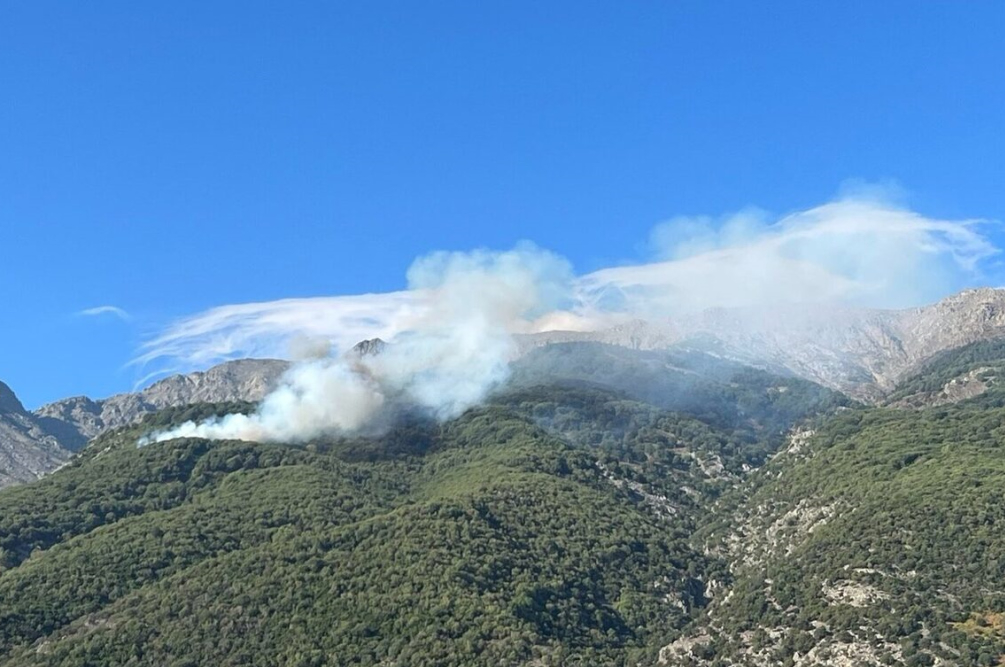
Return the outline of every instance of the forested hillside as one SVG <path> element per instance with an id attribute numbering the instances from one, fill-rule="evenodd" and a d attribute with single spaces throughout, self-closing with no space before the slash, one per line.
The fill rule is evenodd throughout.
<path id="1" fill-rule="evenodd" d="M 329 438 L 298 446 L 183 439 L 136 448 L 137 437 L 152 429 L 211 414 L 250 409 L 250 404 L 208 405 L 162 411 L 138 426 L 99 437 L 68 467 L 38 482 L 0 495 L 0 665 L 260 665 L 391 664 L 399 665 L 624 664 L 654 661 L 660 648 L 708 601 L 708 584 L 727 576 L 723 561 L 703 555 L 689 541 L 711 499 L 734 482 L 792 422 L 835 395 L 806 383 L 778 392 L 789 380 L 745 375 L 735 367 L 704 390 L 718 405 L 707 414 L 689 415 L 586 384 L 531 386 L 504 393 L 491 404 L 442 425 L 413 417 L 379 438 Z"/>
<path id="2" fill-rule="evenodd" d="M 681 664 L 819 664 L 994 665 L 1005 655 L 1005 627 L 1000 620 L 1005 604 L 1005 408 L 967 404 L 916 411 L 881 409 L 848 410 L 795 437 L 790 447 L 730 495 L 714 521 L 698 530 L 707 551 L 730 563 L 735 582 L 728 596 L 716 602 L 664 655 Z"/>
<path id="3" fill-rule="evenodd" d="M 905 379 L 886 399 L 886 403 L 898 406 L 921 407 L 946 404 L 975 398 L 989 392 L 996 396 L 1001 393 L 1000 377 L 1005 369 L 1005 339 L 990 339 L 943 352 L 933 358 L 920 371 Z"/>
<path id="4" fill-rule="evenodd" d="M 250 403 L 206 404 L 165 410 L 92 441 L 68 466 L 35 483 L 0 492 L 0 666 L 211 665 L 994 665 L 1005 652 L 1005 541 L 1000 537 L 1005 501 L 1005 413 L 991 390 L 968 400 L 929 408 L 865 407 L 813 384 L 693 353 L 635 352 L 588 343 L 536 351 L 537 365 L 518 367 L 514 384 L 483 406 L 445 424 L 409 415 L 380 437 L 322 438 L 300 445 L 182 439 L 136 447 L 142 434 L 191 419 L 253 409 Z M 904 385 L 912 395 L 989 361 L 994 352 L 964 347 L 955 358 L 939 358 Z"/>

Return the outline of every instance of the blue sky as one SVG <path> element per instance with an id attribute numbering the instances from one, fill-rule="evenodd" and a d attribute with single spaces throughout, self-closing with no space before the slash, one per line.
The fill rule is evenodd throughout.
<path id="1" fill-rule="evenodd" d="M 829 202 L 850 181 L 898 184 L 911 209 L 935 218 L 1005 220 L 1005 88 L 1001 82 L 1005 4 L 998 2 L 658 2 L 579 2 L 130 3 L 8 2 L 0 11 L 0 376 L 31 406 L 72 394 L 99 396 L 130 389 L 145 370 L 128 364 L 143 344 L 175 319 L 228 303 L 400 290 L 413 258 L 433 251 L 512 247 L 523 238 L 564 255 L 579 274 L 645 257 L 652 228 L 678 215 L 725 215 L 753 205 L 778 216 Z M 80 311 L 108 305 L 125 310 L 128 320 L 108 311 L 88 316 Z"/>

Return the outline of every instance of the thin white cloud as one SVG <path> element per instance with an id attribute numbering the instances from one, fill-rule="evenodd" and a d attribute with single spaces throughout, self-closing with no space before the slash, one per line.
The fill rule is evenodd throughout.
<path id="1" fill-rule="evenodd" d="M 512 253 L 512 262 L 536 261 L 551 265 L 539 271 L 558 292 L 544 300 L 553 310 L 532 313 L 512 326 L 515 331 L 601 328 L 626 317 L 662 318 L 709 307 L 768 307 L 785 304 L 840 303 L 881 307 L 904 307 L 933 301 L 951 292 L 992 278 L 981 273 L 988 259 L 1000 252 L 983 233 L 985 222 L 974 220 L 944 220 L 929 218 L 876 197 L 856 195 L 776 219 L 754 209 L 716 220 L 709 218 L 676 219 L 655 228 L 651 242 L 660 261 L 607 268 L 576 278 L 569 273 L 557 278 L 568 266 L 549 253 Z M 143 346 L 135 362 L 142 365 L 168 365 L 194 368 L 237 357 L 289 357 L 298 339 L 330 344 L 336 350 L 344 350 L 363 339 L 377 337 L 389 340 L 437 317 L 436 285 L 422 282 L 421 273 L 449 256 L 435 254 L 414 264 L 410 289 L 391 293 L 309 298 L 221 306 L 174 322 Z M 474 302 L 480 294 L 472 293 L 465 297 Z"/>
<path id="2" fill-rule="evenodd" d="M 142 365 L 160 360 L 174 359 L 189 367 L 202 366 L 237 357 L 287 357 L 301 339 L 328 341 L 334 348 L 344 350 L 365 338 L 379 337 L 389 339 L 398 334 L 424 310 L 422 293 L 418 291 L 400 291 L 388 293 L 345 296 L 286 299 L 275 301 L 221 306 L 175 321 L 157 336 L 144 343 L 134 363 Z"/>
<path id="3" fill-rule="evenodd" d="M 838 302 L 875 307 L 904 307 L 934 300 L 979 278 L 982 263 L 1000 251 L 981 233 L 982 220 L 935 220 L 876 200 L 843 199 L 768 222 L 762 213 L 744 212 L 715 223 L 707 218 L 676 220 L 658 227 L 653 236 L 665 261 L 604 269 L 582 277 L 580 283 L 583 299 L 599 310 L 629 312 L 641 317 L 666 317 L 680 312 L 715 307 L 765 307 L 782 304 Z"/>
<path id="4" fill-rule="evenodd" d="M 78 315 L 85 316 L 93 316 L 112 315 L 124 321 L 129 321 L 132 319 L 130 314 L 123 309 L 112 305 L 104 305 L 85 309 L 78 312 Z"/>

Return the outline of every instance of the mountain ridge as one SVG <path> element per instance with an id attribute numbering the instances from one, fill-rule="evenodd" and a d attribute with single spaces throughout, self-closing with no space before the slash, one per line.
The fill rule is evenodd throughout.
<path id="1" fill-rule="evenodd" d="M 520 343 L 523 350 L 557 342 L 596 341 L 638 349 L 662 349 L 674 347 L 694 347 L 775 371 L 782 369 L 869 402 L 878 402 L 895 384 L 940 352 L 985 339 L 1005 336 L 1005 290 L 996 288 L 973 288 L 955 294 L 929 305 L 903 309 L 787 306 L 770 310 L 748 309 L 715 309 L 663 321 L 634 320 L 595 332 L 554 331 L 521 336 Z"/>
<path id="2" fill-rule="evenodd" d="M 259 401 L 275 386 L 280 376 L 289 368 L 290 362 L 274 359 L 241 359 L 222 363 L 203 371 L 173 375 L 158 381 L 137 392 L 117 394 L 105 399 L 94 400 L 85 396 L 69 397 L 42 406 L 33 412 L 48 424 L 50 429 L 62 429 L 68 442 L 77 448 L 104 431 L 133 423 L 143 415 L 160 409 L 192 403 L 218 403 L 232 401 Z"/>
<path id="3" fill-rule="evenodd" d="M 134 423 L 145 415 L 165 408 L 196 403 L 224 403 L 234 401 L 260 401 L 289 367 L 289 362 L 271 359 L 226 361 L 206 371 L 175 375 L 163 379 L 138 392 L 118 394 L 105 399 L 96 400 L 85 396 L 70 397 L 47 404 L 34 411 L 27 410 L 10 387 L 0 381 L 0 487 L 32 481 L 64 464 L 91 439 L 107 431 Z"/>

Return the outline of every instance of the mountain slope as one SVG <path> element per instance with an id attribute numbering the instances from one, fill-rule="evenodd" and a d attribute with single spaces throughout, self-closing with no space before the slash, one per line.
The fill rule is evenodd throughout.
<path id="1" fill-rule="evenodd" d="M 0 510 L 0 537 L 6 569 L 0 575 L 0 665 L 150 664 L 251 665 L 344 663 L 432 665 L 565 664 L 574 658 L 593 664 L 624 664 L 625 656 L 641 657 L 686 618 L 686 611 L 702 604 L 707 559 L 687 546 L 679 520 L 649 512 L 631 490 L 608 479 L 594 456 L 554 438 L 513 413 L 497 408 L 477 411 L 442 427 L 418 424 L 406 428 L 425 433 L 430 445 L 424 453 L 364 463 L 346 462 L 340 455 L 350 443 L 337 441 L 306 448 L 182 439 L 135 449 L 136 430 L 97 439 L 90 454 L 41 482 L 0 495 L 0 506 L 38 507 L 29 523 Z"/>
<path id="2" fill-rule="evenodd" d="M 992 665 L 1005 656 L 1005 630 L 993 621 L 1005 608 L 1005 541 L 1001 528 L 1005 523 L 1005 409 L 970 403 L 920 410 L 878 408 L 847 410 L 793 439 L 790 447 L 723 500 L 717 518 L 698 534 L 708 553 L 730 562 L 735 582 L 686 635 L 666 647 L 662 655 L 670 664 L 701 665 L 716 659 L 740 666 L 833 664 Z"/>
<path id="3" fill-rule="evenodd" d="M 518 361 L 518 376 L 540 360 L 539 349 L 557 343 L 605 343 L 639 351 L 673 350 L 678 361 L 699 353 L 742 364 L 757 366 L 778 375 L 792 374 L 871 402 L 881 402 L 897 383 L 944 350 L 1005 335 L 1005 290 L 968 290 L 927 307 L 898 311 L 839 308 L 822 309 L 786 308 L 770 312 L 718 309 L 661 323 L 631 322 L 600 332 L 551 332 L 519 337 L 521 354 L 531 361 Z M 289 366 L 288 361 L 247 359 L 225 363 L 203 372 L 169 377 L 139 392 L 118 395 L 102 400 L 74 396 L 39 408 L 32 426 L 43 431 L 65 449 L 77 450 L 90 439 L 108 429 L 130 424 L 145 414 L 163 408 L 207 401 L 260 400 Z M 975 375 L 946 388 L 947 396 L 962 397 L 982 392 L 981 369 L 972 369 Z M 377 339 L 357 345 L 354 354 L 377 354 L 385 344 Z M 58 456 L 47 464 L 45 456 L 25 465 L 35 473 L 47 470 L 61 461 Z M 29 428 L 23 424 L 8 427 L 7 441 L 12 442 L 16 430 L 22 443 Z M 919 397 L 913 402 L 938 400 Z M 694 372 L 685 368 L 675 371 Z"/>
<path id="4" fill-rule="evenodd" d="M 66 462 L 72 453 L 60 445 L 59 438 L 53 435 L 40 420 L 30 413 L 26 411 L 11 389 L 0 381 L 0 487 L 31 481 L 36 479 Z"/>
<path id="5" fill-rule="evenodd" d="M 992 339 L 974 343 L 939 353 L 923 365 L 918 372 L 904 379 L 886 399 L 887 404 L 902 407 L 922 407 L 935 406 L 984 397 L 984 400 L 994 400 L 1003 390 L 1000 379 L 1005 371 L 1005 339 Z"/>
<path id="6" fill-rule="evenodd" d="M 669 411 L 690 415 L 721 429 L 743 435 L 748 445 L 746 449 L 749 464 L 758 465 L 781 444 L 785 432 L 803 417 L 850 403 L 845 397 L 811 382 L 787 375 L 779 375 L 700 352 L 676 350 L 633 350 L 615 345 L 580 342 L 576 343 L 556 343 L 530 350 L 514 364 L 510 385 L 517 388 L 556 383 L 618 391 L 633 399 Z"/>
<path id="7" fill-rule="evenodd" d="M 183 439 L 136 448 L 141 434 L 192 419 L 254 408 L 250 402 L 186 405 L 145 415 L 142 422 L 100 435 L 65 467 L 37 482 L 0 492 L 0 666 L 166 665 L 660 665 L 764 666 L 993 665 L 1005 657 L 1005 457 L 1005 395 L 985 369 L 1003 367 L 1003 343 L 990 339 L 937 354 L 889 393 L 892 407 L 866 407 L 793 375 L 781 376 L 691 349 L 637 350 L 592 342 L 564 343 L 533 349 L 514 365 L 513 385 L 454 421 L 438 424 L 409 415 L 380 437 L 325 437 L 297 446 Z M 976 371 L 986 388 L 978 395 L 942 402 L 945 386 Z"/>
<path id="8" fill-rule="evenodd" d="M 724 562 L 695 548 L 689 538 L 706 518 L 710 502 L 741 479 L 751 462 L 771 451 L 770 434 L 808 416 L 830 392 L 797 380 L 745 374 L 736 365 L 689 358 L 692 373 L 703 364 L 710 380 L 703 392 L 731 414 L 743 404 L 747 417 L 727 424 L 641 401 L 592 381 L 542 385 L 529 382 L 444 425 L 410 417 L 381 437 L 321 438 L 300 446 L 181 439 L 136 448 L 138 438 L 150 430 L 223 412 L 250 410 L 253 404 L 205 404 L 167 409 L 93 440 L 69 465 L 38 482 L 0 492 L 0 665 L 166 664 L 211 665 L 368 665 L 651 664 L 729 575 Z M 653 364 L 652 356 L 614 348 L 600 369 Z M 690 373 L 666 375 L 660 386 L 681 396 L 695 381 Z M 790 381 L 789 391 L 772 391 Z"/>

